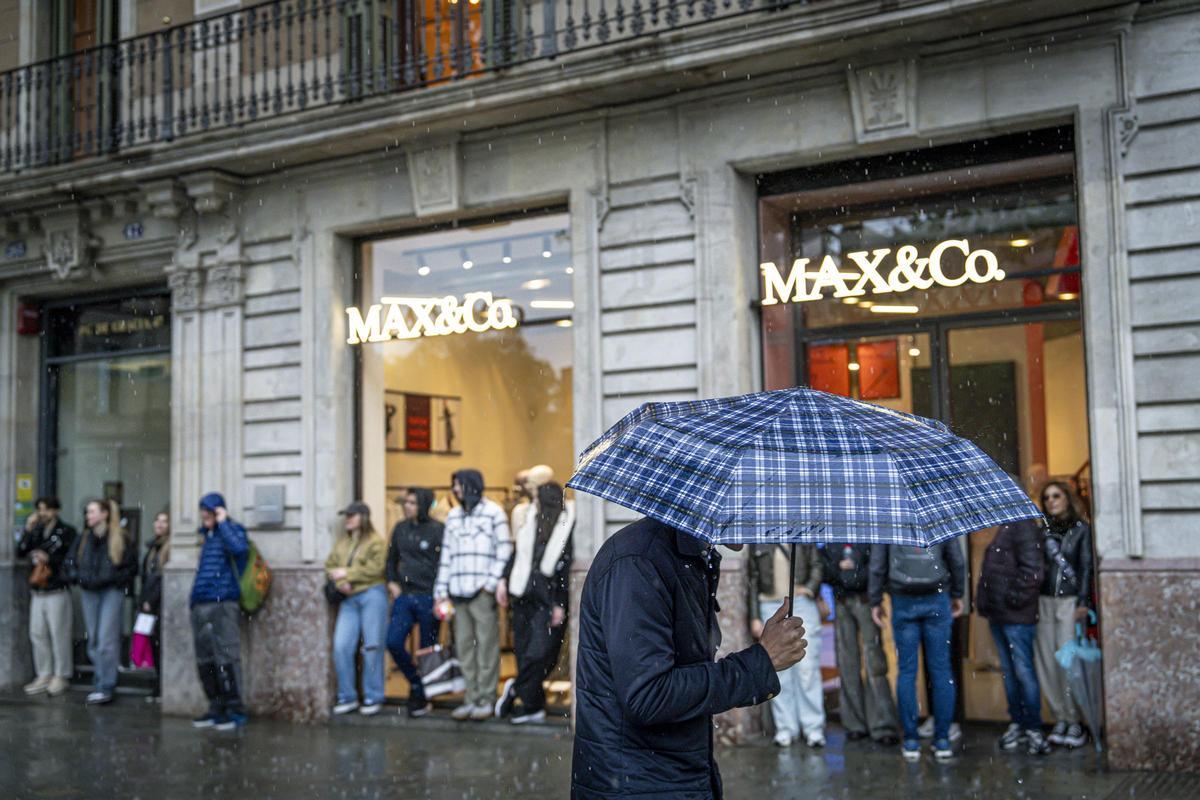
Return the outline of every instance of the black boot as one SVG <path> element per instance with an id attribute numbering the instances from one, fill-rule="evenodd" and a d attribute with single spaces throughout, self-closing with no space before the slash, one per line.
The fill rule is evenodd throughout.
<path id="1" fill-rule="evenodd" d="M 407 711 L 409 717 L 414 718 L 424 716 L 429 713 L 431 707 L 425 695 L 422 684 L 418 681 L 410 685 L 410 691 L 407 703 Z"/>
<path id="2" fill-rule="evenodd" d="M 247 718 L 241 699 L 235 669 L 232 664 L 223 664 L 216 667 L 221 708 L 221 716 L 214 726 L 218 730 L 233 730 L 246 724 Z"/>
<path id="3" fill-rule="evenodd" d="M 209 702 L 209 707 L 206 713 L 192 720 L 193 727 L 200 728 L 208 728 L 213 727 L 221 716 L 222 709 L 219 698 L 220 694 L 217 667 L 209 662 L 204 664 L 198 664 L 198 672 L 202 688 Z"/>

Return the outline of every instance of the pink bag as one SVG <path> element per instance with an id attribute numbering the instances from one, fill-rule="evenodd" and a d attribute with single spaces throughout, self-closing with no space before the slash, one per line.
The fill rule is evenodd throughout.
<path id="1" fill-rule="evenodd" d="M 149 637 L 138 633 L 134 633 L 131 639 L 130 660 L 132 667 L 144 669 L 155 669 L 152 644 Z"/>

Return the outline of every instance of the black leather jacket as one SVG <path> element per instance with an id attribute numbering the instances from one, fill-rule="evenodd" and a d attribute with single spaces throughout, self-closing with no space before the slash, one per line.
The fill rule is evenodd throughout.
<path id="1" fill-rule="evenodd" d="M 1045 561 L 1045 575 L 1041 589 L 1042 596 L 1061 597 L 1076 596 L 1078 606 L 1090 606 L 1094 561 L 1092 538 L 1090 527 L 1084 520 L 1077 520 L 1066 529 L 1053 525 L 1046 532 L 1043 550 Z"/>

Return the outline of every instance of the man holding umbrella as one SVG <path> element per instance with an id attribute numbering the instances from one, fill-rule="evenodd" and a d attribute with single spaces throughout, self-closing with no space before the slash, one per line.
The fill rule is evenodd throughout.
<path id="1" fill-rule="evenodd" d="M 790 616 L 791 596 L 767 622 L 758 644 L 714 662 L 721 635 L 716 620 L 719 558 L 713 545 L 791 544 L 789 588 L 796 584 L 796 545 L 832 542 L 930 547 L 968 532 L 1041 514 L 1019 487 L 975 445 L 952 434 L 944 424 L 838 396 L 800 388 L 709 400 L 644 404 L 586 449 L 568 486 L 634 510 L 647 517 L 615 534 L 600 548 L 586 579 L 580 606 L 576 694 L 577 721 L 572 778 L 574 798 L 721 798 L 721 782 L 713 759 L 712 714 L 764 701 L 780 688 L 774 674 L 804 657 L 803 625 Z"/>

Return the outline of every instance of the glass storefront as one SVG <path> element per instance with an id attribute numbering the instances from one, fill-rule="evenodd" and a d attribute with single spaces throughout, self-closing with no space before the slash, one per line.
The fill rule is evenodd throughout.
<path id="1" fill-rule="evenodd" d="M 544 463 L 563 484 L 573 467 L 572 274 L 567 215 L 558 213 L 453 227 L 362 243 L 360 252 L 359 327 L 351 315 L 351 337 L 361 340 L 361 477 L 364 497 L 382 499 L 387 532 L 402 516 L 401 502 L 406 487 L 425 486 L 436 493 L 435 516 L 444 517 L 452 506 L 450 475 L 458 469 L 477 468 L 486 480 L 486 494 L 509 512 L 518 503 L 513 480 L 517 472 Z M 565 705 L 569 696 L 564 646 L 560 667 L 550 682 L 550 705 Z M 502 679 L 516 674 L 510 635 L 502 618 Z M 407 697 L 408 686 L 397 671 L 389 676 L 388 696 Z"/>
<path id="2" fill-rule="evenodd" d="M 139 558 L 153 538 L 153 516 L 168 507 L 170 488 L 170 295 L 156 291 L 127 294 L 119 298 L 49 304 L 43 308 L 44 362 L 41 493 L 59 496 L 65 521 L 82 529 L 85 504 L 93 498 L 114 498 L 121 506 L 124 525 L 139 547 Z M 76 613 L 76 662 L 86 664 L 82 615 Z M 131 612 L 126 614 L 126 633 L 131 625 Z"/>
<path id="3" fill-rule="evenodd" d="M 1083 333 L 1080 318 L 1081 264 L 1071 130 L 1058 128 L 970 143 L 828 165 L 783 176 L 763 176 L 760 206 L 764 376 L 767 389 L 802 385 L 945 421 L 955 432 L 974 441 L 1000 465 L 1018 477 L 1033 498 L 1049 478 L 1068 480 L 1088 501 L 1090 466 Z M 973 613 L 955 629 L 955 656 L 961 680 L 960 709 L 967 718 L 1005 719 L 1006 709 L 998 662 L 986 621 Z M 968 593 L 974 590 L 983 553 L 995 529 L 975 533 L 965 539 L 971 570 Z"/>

